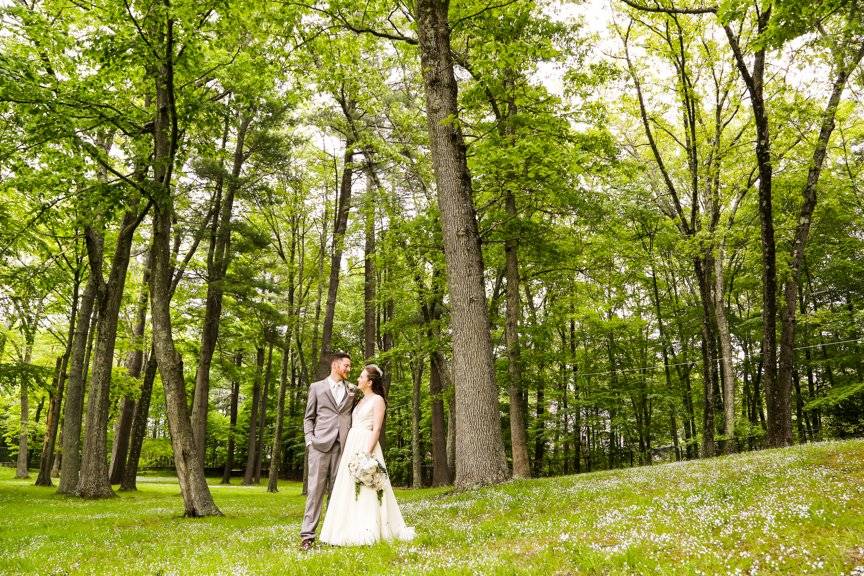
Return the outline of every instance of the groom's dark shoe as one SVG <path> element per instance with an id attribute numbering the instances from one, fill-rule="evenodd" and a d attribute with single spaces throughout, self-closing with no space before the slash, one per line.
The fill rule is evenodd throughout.
<path id="1" fill-rule="evenodd" d="M 301 548 L 303 551 L 307 551 L 311 549 L 313 547 L 314 543 L 314 539 L 312 538 L 306 538 L 308 539 L 303 539 L 301 543 Z"/>

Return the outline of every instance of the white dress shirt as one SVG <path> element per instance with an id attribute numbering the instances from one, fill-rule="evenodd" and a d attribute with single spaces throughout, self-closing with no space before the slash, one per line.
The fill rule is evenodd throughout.
<path id="1" fill-rule="evenodd" d="M 337 406 L 342 403 L 346 392 L 344 381 L 334 381 L 329 375 L 327 379 L 330 386 L 330 389 L 336 401 Z"/>

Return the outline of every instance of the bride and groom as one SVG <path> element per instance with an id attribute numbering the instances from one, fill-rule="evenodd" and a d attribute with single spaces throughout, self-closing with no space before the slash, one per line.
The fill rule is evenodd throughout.
<path id="1" fill-rule="evenodd" d="M 301 534 L 301 546 L 305 551 L 312 547 L 325 493 L 329 492 L 327 509 L 320 536 L 321 541 L 333 545 L 366 545 L 382 540 L 411 540 L 415 530 L 406 526 L 383 465 L 383 453 L 378 442 L 386 409 L 381 369 L 373 364 L 365 366 L 355 387 L 346 381 L 351 369 L 351 357 L 345 353 L 336 353 L 331 358 L 331 371 L 328 377 L 310 386 L 304 420 L 304 430 L 308 456 L 308 488 Z M 358 472 L 368 462 L 373 462 L 374 473 L 362 474 Z M 374 477 L 373 487 L 364 481 Z M 358 392 L 362 394 L 362 399 L 355 403 Z"/>

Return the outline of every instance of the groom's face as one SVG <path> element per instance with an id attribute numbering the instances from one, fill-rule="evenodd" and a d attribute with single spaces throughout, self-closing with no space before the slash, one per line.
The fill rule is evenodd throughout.
<path id="1" fill-rule="evenodd" d="M 343 380 L 348 378 L 351 370 L 351 362 L 350 358 L 343 358 L 337 359 L 334 363 L 334 367 L 336 372 Z"/>

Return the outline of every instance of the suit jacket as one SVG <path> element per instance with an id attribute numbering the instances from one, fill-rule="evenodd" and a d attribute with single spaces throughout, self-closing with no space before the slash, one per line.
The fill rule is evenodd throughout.
<path id="1" fill-rule="evenodd" d="M 304 419 L 304 430 L 306 445 L 310 444 L 319 451 L 329 452 L 338 438 L 340 447 L 344 447 L 348 432 L 351 426 L 351 415 L 354 404 L 355 393 L 349 389 L 338 406 L 332 392 L 327 378 L 310 385 Z"/>

